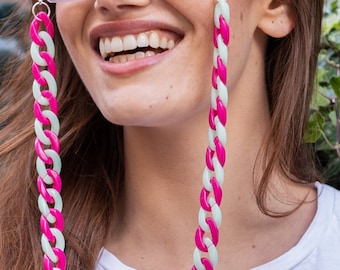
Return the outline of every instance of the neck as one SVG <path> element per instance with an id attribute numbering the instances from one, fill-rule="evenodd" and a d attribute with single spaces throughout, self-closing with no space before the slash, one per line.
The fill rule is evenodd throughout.
<path id="1" fill-rule="evenodd" d="M 156 250 L 160 251 L 159 258 L 164 252 L 164 248 L 178 252 L 178 256 L 188 258 L 186 263 L 190 265 L 194 243 L 194 233 L 197 227 L 197 217 L 199 206 L 199 196 L 202 185 L 202 175 L 205 164 L 205 153 L 208 140 L 207 136 L 208 124 L 206 120 L 206 112 L 194 119 L 190 119 L 190 124 L 181 127 L 159 128 L 126 127 L 124 131 L 126 164 L 125 192 L 122 198 L 121 218 L 114 230 L 113 243 L 118 243 L 111 249 L 118 255 L 124 246 L 131 242 L 138 241 L 141 250 Z M 249 117 L 242 120 L 246 125 L 240 125 L 230 117 L 228 139 L 233 141 L 233 145 L 227 145 L 227 151 L 228 157 L 225 172 L 224 196 L 222 209 L 226 222 L 224 222 L 225 228 L 236 228 L 252 215 L 253 217 L 257 210 L 252 184 L 254 163 L 263 138 L 266 122 L 257 124 L 264 126 L 255 128 L 247 123 L 254 120 Z M 178 239 L 181 239 L 181 248 L 178 247 Z M 238 110 L 235 114 L 242 112 L 242 105 Z M 248 134 L 244 138 L 236 134 Z M 131 251 L 132 246 L 126 246 L 126 249 Z M 251 140 L 247 136 L 252 133 Z M 239 129 L 250 129 L 243 131 Z"/>

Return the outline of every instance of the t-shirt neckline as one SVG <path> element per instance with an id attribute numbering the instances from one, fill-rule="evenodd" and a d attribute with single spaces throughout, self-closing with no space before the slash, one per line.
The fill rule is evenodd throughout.
<path id="1" fill-rule="evenodd" d="M 307 258 L 319 244 L 327 230 L 327 220 L 330 220 L 333 210 L 331 206 L 334 205 L 334 196 L 327 186 L 317 182 L 315 184 L 318 193 L 317 202 L 317 209 L 314 217 L 308 228 L 296 245 L 286 252 L 275 259 L 266 263 L 249 270 L 267 270 L 278 269 L 277 266 L 281 269 L 292 269 L 297 266 Z M 122 270 L 136 270 L 136 269 L 126 265 L 122 262 L 113 254 L 104 248 L 101 249 L 98 263 L 105 269 L 110 269 L 110 266 L 115 265 L 116 268 Z"/>

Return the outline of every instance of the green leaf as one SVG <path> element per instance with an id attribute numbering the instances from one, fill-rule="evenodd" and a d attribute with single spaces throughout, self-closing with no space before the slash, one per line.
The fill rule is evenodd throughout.
<path id="1" fill-rule="evenodd" d="M 340 98 L 340 77 L 333 77 L 330 79 L 330 83 L 337 97 Z"/>
<path id="2" fill-rule="evenodd" d="M 331 99 L 327 98 L 327 89 L 323 88 L 324 87 L 319 87 L 317 91 L 315 91 L 313 97 L 312 101 L 311 106 L 312 109 L 317 110 L 320 108 L 318 107 L 324 107 L 329 105 L 330 104 L 330 100 Z"/>
<path id="3" fill-rule="evenodd" d="M 304 141 L 307 143 L 314 143 L 319 139 L 322 134 L 322 130 L 324 127 L 325 123 L 325 119 L 319 112 L 315 112 L 310 115 L 310 116 L 305 133 L 304 137 Z"/>
<path id="4" fill-rule="evenodd" d="M 331 8 L 334 12 L 337 8 L 339 6 L 337 5 L 337 1 L 335 1 L 331 3 Z"/>
<path id="5" fill-rule="evenodd" d="M 330 80 L 327 80 L 327 76 L 329 72 L 327 69 L 318 69 L 317 72 L 317 81 L 320 82 L 326 82 Z M 321 63 L 320 64 L 321 66 Z"/>
<path id="6" fill-rule="evenodd" d="M 337 125 L 337 119 L 335 110 L 333 111 L 331 111 L 328 115 L 329 118 L 331 122 L 333 127 L 336 127 Z"/>
<path id="7" fill-rule="evenodd" d="M 328 38 L 328 40 L 333 46 L 337 48 L 338 52 L 340 49 L 340 30 L 332 30 L 328 35 L 327 40 Z M 335 25 L 333 25 L 333 29 L 340 28 L 340 27 L 339 27 Z"/>
<path id="8" fill-rule="evenodd" d="M 336 13 L 332 13 L 327 16 L 324 17 L 323 22 L 323 32 L 324 34 L 328 34 L 331 30 L 336 29 L 339 22 L 339 19 L 337 14 Z"/>

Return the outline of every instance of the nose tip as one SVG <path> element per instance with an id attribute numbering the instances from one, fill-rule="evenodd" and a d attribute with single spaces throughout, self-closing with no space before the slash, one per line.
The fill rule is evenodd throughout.
<path id="1" fill-rule="evenodd" d="M 102 12 L 111 12 L 118 13 L 124 11 L 128 9 L 139 8 L 148 6 L 152 0 L 96 0 L 94 4 L 95 9 Z"/>

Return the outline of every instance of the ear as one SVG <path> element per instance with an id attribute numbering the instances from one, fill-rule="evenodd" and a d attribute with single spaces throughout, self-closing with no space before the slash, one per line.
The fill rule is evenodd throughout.
<path id="1" fill-rule="evenodd" d="M 293 30 L 294 24 L 290 7 L 287 3 L 282 3 L 286 0 L 262 0 L 263 10 L 263 15 L 259 22 L 258 26 L 263 32 L 272 37 L 277 38 L 281 38 L 287 35 Z"/>

